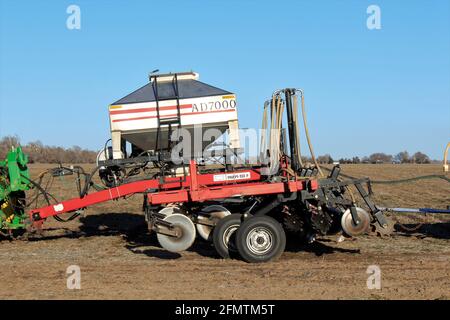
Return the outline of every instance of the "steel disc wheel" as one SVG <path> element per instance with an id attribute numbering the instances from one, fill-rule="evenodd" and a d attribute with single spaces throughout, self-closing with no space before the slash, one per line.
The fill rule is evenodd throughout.
<path id="1" fill-rule="evenodd" d="M 170 222 L 174 227 L 178 229 L 180 235 L 177 237 L 160 234 L 157 235 L 158 242 L 161 246 L 168 251 L 173 252 L 177 252 L 184 251 L 191 247 L 195 239 L 196 235 L 196 230 L 194 225 L 190 218 L 184 215 L 180 214 L 173 214 L 166 217 L 164 221 Z"/>
<path id="2" fill-rule="evenodd" d="M 202 213 L 199 217 L 199 219 L 206 219 L 210 221 L 215 221 L 216 223 L 227 216 L 231 214 L 225 207 L 218 205 L 212 205 L 202 209 Z M 205 240 L 209 241 L 213 241 L 213 236 L 212 231 L 214 227 L 197 223 L 196 226 L 198 234 Z"/>
<path id="3" fill-rule="evenodd" d="M 345 233 L 350 236 L 358 236 L 367 233 L 370 229 L 370 225 L 371 219 L 369 213 L 360 207 L 356 207 L 356 212 L 359 219 L 360 220 L 358 224 L 355 224 L 352 217 L 350 209 L 348 209 L 344 212 L 342 216 L 341 221 L 342 228 Z"/>
<path id="4" fill-rule="evenodd" d="M 265 216 L 259 217 L 252 217 L 242 223 L 236 234 L 236 243 L 239 254 L 245 261 L 253 263 L 266 262 L 279 258 L 284 251 L 286 244 L 286 235 L 280 223 L 271 217 Z"/>
<path id="5" fill-rule="evenodd" d="M 158 213 L 163 214 L 167 216 L 178 213 L 182 212 L 181 211 L 181 209 L 179 207 L 175 206 L 168 206 L 170 207 L 165 207 L 158 212 Z"/>
<path id="6" fill-rule="evenodd" d="M 179 207 L 175 206 L 169 206 L 161 209 L 158 213 L 163 214 L 167 217 L 168 216 L 177 213 L 181 213 L 181 209 Z M 148 228 L 149 232 L 153 232 L 153 225 L 151 221 L 148 221 Z"/>

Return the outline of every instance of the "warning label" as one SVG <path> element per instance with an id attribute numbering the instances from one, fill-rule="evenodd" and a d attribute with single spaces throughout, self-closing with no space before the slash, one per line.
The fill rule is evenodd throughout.
<path id="1" fill-rule="evenodd" d="M 240 172 L 242 173 L 223 174 L 214 175 L 213 177 L 213 181 L 215 182 L 232 181 L 249 179 L 250 177 L 250 172 Z"/>

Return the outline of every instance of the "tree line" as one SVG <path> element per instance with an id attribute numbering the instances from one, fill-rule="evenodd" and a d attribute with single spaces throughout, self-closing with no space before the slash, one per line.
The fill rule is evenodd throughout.
<path id="1" fill-rule="evenodd" d="M 7 152 L 13 147 L 21 146 L 25 154 L 28 155 L 30 163 L 95 163 L 97 154 L 97 152 L 85 149 L 78 146 L 74 146 L 70 148 L 66 148 L 46 145 L 39 141 L 32 142 L 25 144 L 21 144 L 18 136 L 6 136 L 0 139 L 0 160 L 3 160 L 6 156 Z"/>
<path id="2" fill-rule="evenodd" d="M 29 163 L 95 163 L 97 152 L 85 149 L 78 146 L 74 146 L 70 148 L 66 148 L 46 145 L 39 141 L 32 142 L 22 145 L 18 136 L 6 136 L 0 139 L 0 160 L 5 158 L 7 153 L 12 147 L 21 145 L 24 151 L 29 157 Z M 351 158 L 345 158 L 335 159 L 329 154 L 322 155 L 316 158 L 320 164 L 332 164 L 336 162 L 343 164 L 354 164 L 401 163 L 425 164 L 434 162 L 425 154 L 419 151 L 411 155 L 406 151 L 402 151 L 395 155 L 391 155 L 383 153 L 376 153 L 360 158 L 356 156 Z M 311 162 L 310 158 L 305 157 L 303 160 L 306 162 Z"/>
<path id="3" fill-rule="evenodd" d="M 356 156 L 351 158 L 346 158 L 334 159 L 328 154 L 323 155 L 318 157 L 317 161 L 322 164 L 331 164 L 337 162 L 344 164 L 361 164 L 359 163 L 368 164 L 391 163 L 403 163 L 422 164 L 426 164 L 431 163 L 436 161 L 431 160 L 429 156 L 419 151 L 411 155 L 407 151 L 403 151 L 393 155 L 388 154 L 377 152 L 379 153 L 374 153 L 369 156 L 367 156 L 360 158 Z"/>

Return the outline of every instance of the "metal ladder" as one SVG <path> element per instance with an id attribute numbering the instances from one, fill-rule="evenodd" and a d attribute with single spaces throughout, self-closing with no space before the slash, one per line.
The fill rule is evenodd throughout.
<path id="1" fill-rule="evenodd" d="M 179 93 L 178 78 L 176 72 L 172 81 L 172 85 L 174 93 L 174 96 L 165 98 L 164 100 L 176 100 L 176 116 L 168 118 L 161 119 L 160 110 L 160 104 L 159 106 L 160 99 L 158 93 L 158 84 L 157 80 L 158 76 L 153 77 L 152 87 L 154 92 L 156 105 L 157 117 L 157 124 L 158 122 L 155 151 L 157 150 L 159 159 L 160 158 L 166 159 L 167 158 L 164 154 L 165 151 L 170 152 L 172 148 L 172 143 L 171 136 L 173 132 L 173 125 L 180 129 L 181 125 L 180 98 Z M 167 137 L 168 144 L 167 146 L 167 150 L 164 150 L 161 141 L 162 132 L 161 131 L 161 126 L 168 126 Z M 163 165 L 161 168 L 161 178 L 160 180 L 163 184 L 165 175 L 165 169 Z M 185 180 L 187 175 L 186 170 L 183 164 L 183 181 Z"/>
<path id="2" fill-rule="evenodd" d="M 160 101 L 158 93 L 158 89 L 157 76 L 155 76 L 152 85 L 155 97 L 156 106 L 157 112 L 157 121 L 158 125 L 157 130 L 156 145 L 155 150 L 158 150 L 161 155 L 164 149 L 161 143 L 161 126 L 168 126 L 167 138 L 168 144 L 168 150 L 170 150 L 172 145 L 171 137 L 173 130 L 173 126 L 177 126 L 179 128 L 181 125 L 181 117 L 179 97 L 178 79 L 177 74 L 175 74 L 172 83 L 173 88 L 174 92 L 174 96 L 166 98 L 168 100 L 176 100 L 176 107 L 177 112 L 175 117 L 165 118 L 161 119 L 160 112 L 160 107 L 159 103 Z"/>

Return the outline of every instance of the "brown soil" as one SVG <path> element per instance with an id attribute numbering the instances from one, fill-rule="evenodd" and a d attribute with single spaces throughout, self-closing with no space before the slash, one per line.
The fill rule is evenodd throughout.
<path id="1" fill-rule="evenodd" d="M 129 199 L 98 205 L 86 211 L 83 217 L 65 224 L 49 220 L 42 238 L 33 237 L 29 240 L 0 241 L 0 284 L 0 293 L 3 298 L 30 299 L 89 299 L 328 299 L 450 299 L 450 218 L 443 215 L 423 217 L 412 215 L 396 217 L 409 226 L 419 222 L 425 223 L 415 232 L 403 232 L 397 224 L 397 232 L 389 238 L 366 236 L 337 243 L 335 237 L 327 237 L 310 246 L 300 246 L 291 243 L 288 249 L 278 261 L 260 265 L 250 264 L 236 260 L 222 260 L 217 257 L 213 248 L 209 243 L 198 240 L 189 251 L 180 254 L 167 252 L 160 248 L 154 235 L 149 235 L 140 209 L 142 200 L 139 195 Z M 450 184 L 436 179 L 399 185 L 374 185 L 375 199 L 380 206 L 445 207 L 450 204 Z M 346 165 L 342 171 L 348 174 L 359 176 L 365 175 L 375 179 L 388 179 L 426 174 L 440 174 L 440 165 Z M 79 265 L 81 269 L 81 290 L 69 290 L 66 286 L 66 270 L 69 265 Z M 378 265 L 381 270 L 382 288 L 369 290 L 366 285 L 367 277 L 366 271 L 369 265 Z M 31 168 L 34 176 L 44 166 L 38 165 Z M 61 191 L 64 198 L 69 197 L 69 191 Z"/>

